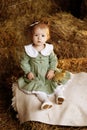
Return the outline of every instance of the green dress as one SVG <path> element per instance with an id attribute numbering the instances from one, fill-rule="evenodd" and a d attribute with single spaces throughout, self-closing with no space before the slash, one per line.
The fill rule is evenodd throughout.
<path id="1" fill-rule="evenodd" d="M 22 60 L 21 61 L 21 67 L 23 70 L 25 74 L 24 76 L 18 79 L 18 84 L 20 89 L 30 92 L 37 91 L 35 92 L 39 91 L 44 92 L 48 94 L 52 94 L 56 88 L 57 87 L 57 83 L 52 80 L 48 80 L 46 77 L 46 75 L 47 71 L 52 70 L 54 70 L 54 72 L 57 68 L 57 58 L 53 51 L 53 46 L 50 44 L 46 44 L 45 48 L 40 52 L 39 52 L 33 48 L 32 44 L 25 46 L 25 54 Z M 26 74 L 28 73 L 31 72 L 33 73 L 35 78 L 32 80 L 30 80 L 26 78 Z"/>

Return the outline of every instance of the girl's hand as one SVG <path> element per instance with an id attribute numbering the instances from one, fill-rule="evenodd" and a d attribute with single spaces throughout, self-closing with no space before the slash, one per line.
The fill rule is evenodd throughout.
<path id="1" fill-rule="evenodd" d="M 27 74 L 27 78 L 30 80 L 34 79 L 34 74 L 31 72 Z"/>
<path id="2" fill-rule="evenodd" d="M 49 70 L 47 73 L 46 78 L 50 80 L 51 79 L 54 77 L 54 71 L 53 70 Z"/>

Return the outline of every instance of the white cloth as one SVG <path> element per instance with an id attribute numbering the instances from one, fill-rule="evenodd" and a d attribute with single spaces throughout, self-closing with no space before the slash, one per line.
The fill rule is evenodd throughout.
<path id="1" fill-rule="evenodd" d="M 66 86 L 67 86 L 65 90 L 64 91 L 65 100 L 62 105 L 59 105 L 55 104 L 55 102 L 54 97 L 50 97 L 50 99 L 53 103 L 53 107 L 49 109 L 45 110 L 40 110 L 41 103 L 36 96 L 32 94 L 33 95 L 28 95 L 19 90 L 18 87 L 13 84 L 13 94 L 12 105 L 14 108 L 18 113 L 18 117 L 21 123 L 28 121 L 37 121 L 48 124 L 56 125 L 73 126 L 87 126 L 87 73 L 83 72 L 75 74 L 71 74 L 71 79 L 67 82 Z"/>

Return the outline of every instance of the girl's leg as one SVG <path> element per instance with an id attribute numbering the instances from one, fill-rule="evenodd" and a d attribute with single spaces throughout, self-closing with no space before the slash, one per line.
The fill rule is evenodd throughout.
<path id="1" fill-rule="evenodd" d="M 51 101 L 49 99 L 46 93 L 42 92 L 38 92 L 37 94 L 36 92 L 36 95 L 41 102 L 42 102 L 41 109 L 48 109 L 52 107 L 53 105 Z"/>
<path id="2" fill-rule="evenodd" d="M 64 97 L 64 86 L 63 85 L 59 85 L 57 88 L 56 92 L 55 93 L 56 99 L 56 103 L 61 105 L 63 102 L 65 98 Z"/>

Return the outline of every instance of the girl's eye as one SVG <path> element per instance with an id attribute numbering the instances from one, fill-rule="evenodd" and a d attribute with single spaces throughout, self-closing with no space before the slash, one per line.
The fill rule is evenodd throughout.
<path id="1" fill-rule="evenodd" d="M 45 35 L 42 35 L 42 37 L 45 37 Z"/>
<path id="2" fill-rule="evenodd" d="M 36 33 L 34 36 L 38 36 Z"/>

